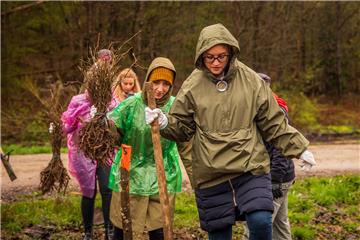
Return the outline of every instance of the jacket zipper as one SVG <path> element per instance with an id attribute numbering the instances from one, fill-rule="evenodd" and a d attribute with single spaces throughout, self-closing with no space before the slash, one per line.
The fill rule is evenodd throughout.
<path id="1" fill-rule="evenodd" d="M 236 208 L 237 205 L 235 195 L 235 191 L 231 182 L 231 180 L 228 180 L 231 188 L 232 189 L 233 197 L 233 201 Z"/>

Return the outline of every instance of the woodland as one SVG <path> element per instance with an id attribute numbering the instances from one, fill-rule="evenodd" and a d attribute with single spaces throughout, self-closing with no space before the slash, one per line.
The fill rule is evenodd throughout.
<path id="1" fill-rule="evenodd" d="M 1 239 L 80 239 L 83 233 L 80 211 L 81 194 L 66 172 L 66 140 L 62 132 L 60 116 L 66 108 L 71 97 L 84 90 L 84 75 L 97 49 L 108 48 L 122 54 L 118 69 L 132 67 L 142 84 L 149 64 L 157 56 L 169 57 L 177 70 L 173 93 L 175 97 L 183 82 L 194 69 L 195 50 L 200 31 L 209 24 L 222 23 L 238 40 L 240 48 L 239 60 L 257 72 L 267 73 L 272 79 L 271 89 L 288 103 L 290 124 L 300 130 L 311 142 L 310 147 L 319 162 L 312 173 L 297 173 L 296 183 L 289 192 L 289 215 L 293 239 L 311 240 L 316 239 L 360 239 L 359 216 L 360 180 L 359 176 L 360 102 L 360 2 L 352 1 L 48 1 L 38 0 L 34 1 L 1 1 L 1 158 L 5 157 L 8 164 L 11 152 L 11 163 L 18 178 L 15 182 L 1 170 Z M 174 239 L 205 239 L 208 235 L 200 229 L 195 199 L 189 182 L 183 180 L 183 192 L 177 195 L 174 224 Z M 104 239 L 102 218 L 95 217 L 95 239 Z M 234 239 L 242 239 L 243 227 L 239 224 L 233 227 Z M 96 204 L 95 215 L 101 216 L 99 195 Z M 55 125 L 55 129 L 50 135 L 49 127 Z"/>
<path id="2" fill-rule="evenodd" d="M 226 26 L 239 42 L 241 55 L 239 60 L 258 72 L 267 73 L 272 79 L 272 90 L 288 101 L 293 124 L 305 133 L 318 135 L 324 133 L 359 133 L 360 118 L 358 113 L 360 86 L 360 4 L 356 2 L 226 2 L 172 2 L 168 1 L 156 2 L 135 1 L 131 2 L 89 1 L 57 2 L 37 1 L 29 2 L 1 1 L 1 135 L 2 143 L 40 144 L 48 141 L 47 127 L 50 121 L 44 115 L 38 100 L 29 89 L 32 85 L 40 94 L 59 81 L 66 86 L 72 86 L 74 90 L 67 99 L 80 90 L 84 77 L 79 67 L 90 55 L 91 49 L 123 46 L 136 56 L 137 62 L 134 68 L 141 82 L 146 74 L 146 69 L 151 60 L 158 56 L 168 57 L 174 62 L 177 72 L 174 95 L 194 67 L 195 48 L 200 31 L 203 27 L 216 23 L 221 23 Z M 122 65 L 127 68 L 132 63 L 131 59 L 124 59 Z"/>

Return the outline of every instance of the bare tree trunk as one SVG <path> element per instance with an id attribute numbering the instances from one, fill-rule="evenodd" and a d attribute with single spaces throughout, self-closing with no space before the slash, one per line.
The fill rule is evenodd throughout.
<path id="1" fill-rule="evenodd" d="M 251 40 L 252 38 L 252 67 L 256 69 L 257 68 L 259 63 L 258 54 L 258 44 L 257 44 L 259 32 L 259 18 L 261 13 L 262 7 L 262 5 L 260 4 L 256 4 L 254 8 L 252 8 L 253 27 L 252 35 Z"/>
<path id="2" fill-rule="evenodd" d="M 145 8 L 144 4 L 146 4 L 142 1 L 138 2 L 136 2 L 135 20 L 133 26 L 133 34 L 134 34 L 143 28 L 144 22 L 144 12 Z M 142 36 L 141 34 L 137 36 L 136 41 L 136 52 L 142 53 Z"/>
<path id="3" fill-rule="evenodd" d="M 306 34 L 306 30 L 305 26 L 306 22 L 306 17 L 304 9 L 304 2 L 300 2 L 300 14 L 301 18 L 300 19 L 299 30 L 298 35 L 299 33 L 298 43 L 299 63 L 299 71 L 301 74 L 302 75 L 305 73 L 306 69 L 306 43 L 305 38 Z"/>
<path id="4" fill-rule="evenodd" d="M 94 9 L 94 3 L 90 1 L 89 1 L 87 2 L 86 3 L 87 22 L 87 35 L 85 39 L 86 42 L 85 43 L 88 51 L 90 50 L 92 38 L 93 31 L 93 27 Z"/>
<path id="5" fill-rule="evenodd" d="M 341 7 L 339 2 L 336 2 L 336 26 L 337 26 L 335 30 L 336 32 L 336 43 L 335 45 L 336 49 L 335 53 L 336 65 L 336 70 L 337 90 L 337 95 L 340 96 L 342 95 L 342 90 L 341 71 L 341 62 L 340 43 L 340 32 L 341 30 L 339 24 L 341 16 Z"/>

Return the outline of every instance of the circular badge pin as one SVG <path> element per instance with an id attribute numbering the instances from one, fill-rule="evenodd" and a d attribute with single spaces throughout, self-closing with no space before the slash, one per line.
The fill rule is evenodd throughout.
<path id="1" fill-rule="evenodd" d="M 228 86 L 227 82 L 222 80 L 220 81 L 218 81 L 216 85 L 216 87 L 219 92 L 223 92 L 227 90 Z"/>

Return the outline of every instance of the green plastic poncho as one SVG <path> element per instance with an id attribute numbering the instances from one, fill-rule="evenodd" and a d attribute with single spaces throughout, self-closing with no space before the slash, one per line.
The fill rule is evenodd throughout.
<path id="1" fill-rule="evenodd" d="M 140 92 L 131 97 L 125 100 L 112 111 L 108 114 L 108 118 L 114 121 L 116 126 L 122 134 L 122 144 L 130 145 L 132 148 L 132 154 L 131 158 L 129 192 L 133 194 L 145 196 L 154 195 L 159 193 L 156 169 L 151 132 L 151 127 L 145 123 L 145 114 L 144 110 L 146 106 Z M 161 137 L 161 141 L 166 179 L 168 192 L 175 193 L 181 191 L 182 177 L 181 171 L 179 165 L 179 156 L 176 143 Z M 120 168 L 122 152 L 121 148 L 117 153 L 111 169 L 109 180 L 109 187 L 116 192 L 120 192 Z M 162 107 L 160 107 L 163 112 L 168 113 L 175 97 L 170 97 L 167 103 Z"/>

